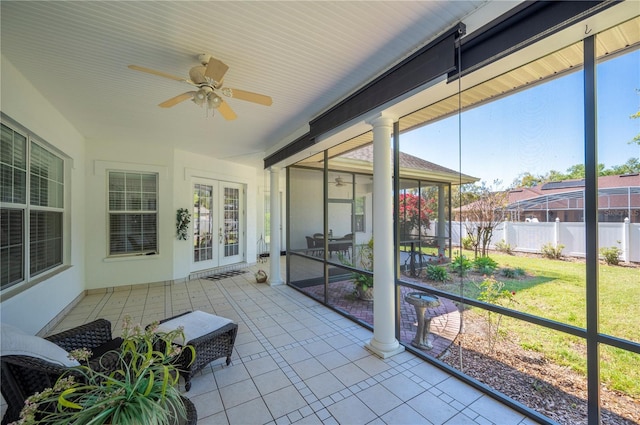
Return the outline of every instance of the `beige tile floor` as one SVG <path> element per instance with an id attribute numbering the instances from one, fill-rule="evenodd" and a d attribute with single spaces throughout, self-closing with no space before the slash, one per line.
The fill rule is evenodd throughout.
<path id="1" fill-rule="evenodd" d="M 249 267 L 247 273 L 217 281 L 199 279 L 180 284 L 162 285 L 139 285 L 124 290 L 88 295 L 62 320 L 53 333 L 99 318 L 111 320 L 115 336 L 119 334 L 123 318 L 129 314 L 134 322 L 145 324 L 189 310 L 201 310 L 233 319 L 240 326 L 231 365 L 225 367 L 223 358 L 214 362 L 193 378 L 191 391 L 184 394 L 193 401 L 198 411 L 199 424 L 398 424 L 469 424 L 530 425 L 536 423 L 406 351 L 383 361 L 366 350 L 362 346 L 371 339 L 372 333 L 287 286 L 270 287 L 266 284 L 256 284 L 252 273 L 259 268 L 269 271 L 268 263 Z"/>

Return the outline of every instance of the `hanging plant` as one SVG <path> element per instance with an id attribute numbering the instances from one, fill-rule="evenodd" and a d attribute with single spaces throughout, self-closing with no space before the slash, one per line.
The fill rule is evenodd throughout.
<path id="1" fill-rule="evenodd" d="M 178 240 L 188 240 L 188 226 L 191 220 L 191 216 L 189 210 L 183 208 L 177 209 L 177 219 L 176 223 L 177 231 L 177 236 Z"/>

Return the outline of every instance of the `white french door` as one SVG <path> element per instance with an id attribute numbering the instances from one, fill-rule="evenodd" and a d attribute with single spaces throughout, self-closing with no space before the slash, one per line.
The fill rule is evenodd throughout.
<path id="1" fill-rule="evenodd" d="M 243 224 L 244 209 L 243 205 L 242 188 L 240 184 L 220 182 L 221 206 L 218 234 L 218 240 L 220 248 L 219 257 L 219 261 L 220 265 L 224 265 L 236 263 L 243 260 Z"/>
<path id="2" fill-rule="evenodd" d="M 193 186 L 193 251 L 192 272 L 240 262 L 244 260 L 244 209 L 243 188 L 240 184 L 210 180 L 194 179 Z"/>

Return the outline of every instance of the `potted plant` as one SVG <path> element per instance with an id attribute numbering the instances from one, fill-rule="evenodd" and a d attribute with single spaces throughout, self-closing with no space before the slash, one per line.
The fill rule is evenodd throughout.
<path id="1" fill-rule="evenodd" d="M 362 300 L 369 301 L 373 300 L 373 276 L 365 274 L 359 273 L 353 273 L 354 285 L 354 294 L 357 298 Z"/>
<path id="2" fill-rule="evenodd" d="M 373 286 L 374 284 L 373 275 L 355 272 L 351 274 L 354 285 L 354 295 L 359 299 L 369 301 L 373 300 Z M 369 243 L 360 246 L 359 259 L 359 268 L 368 271 L 373 271 L 373 237 L 367 242 Z M 343 264 L 353 267 L 357 267 L 348 261 L 341 255 L 340 259 Z"/>
<path id="3" fill-rule="evenodd" d="M 191 216 L 189 211 L 185 208 L 181 208 L 177 210 L 176 221 L 176 226 L 177 236 L 178 240 L 188 240 L 188 226 L 191 220 Z"/>
<path id="4" fill-rule="evenodd" d="M 168 425 L 184 423 L 187 418 L 185 403 L 177 387 L 179 374 L 172 362 L 184 349 L 193 350 L 191 346 L 183 347 L 173 344 L 174 339 L 184 335 L 182 329 L 164 333 L 156 332 L 157 322 L 145 330 L 139 325 L 131 326 L 129 318 L 125 318 L 122 335 L 123 341 L 118 352 L 120 368 L 112 372 L 98 371 L 87 366 L 91 352 L 85 349 L 75 350 L 69 354 L 82 364 L 62 375 L 54 386 L 32 396 L 27 399 L 17 424 L 116 424 L 120 425 L 135 424 L 145 424 Z"/>

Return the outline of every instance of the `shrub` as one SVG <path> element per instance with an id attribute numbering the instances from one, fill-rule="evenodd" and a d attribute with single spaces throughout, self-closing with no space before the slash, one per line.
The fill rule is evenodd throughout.
<path id="1" fill-rule="evenodd" d="M 450 266 L 452 271 L 460 275 L 461 276 L 465 276 L 468 272 L 473 266 L 473 263 L 463 255 L 455 256 Z"/>
<path id="2" fill-rule="evenodd" d="M 494 246 L 497 251 L 510 255 L 514 255 L 513 254 L 514 247 L 513 249 L 510 244 L 506 243 L 503 239 L 498 242 Z"/>
<path id="3" fill-rule="evenodd" d="M 466 237 L 462 238 L 462 245 L 464 249 L 469 250 L 473 249 L 473 238 L 470 236 L 464 236 Z"/>
<path id="4" fill-rule="evenodd" d="M 525 273 L 524 269 L 517 267 L 519 268 L 510 268 L 506 267 L 501 270 L 501 274 L 506 277 L 510 279 L 513 279 L 521 277 L 525 275 Z"/>
<path id="5" fill-rule="evenodd" d="M 443 282 L 449 280 L 450 276 L 447 270 L 444 266 L 436 265 L 428 265 L 426 269 L 426 277 L 431 280 Z"/>
<path id="6" fill-rule="evenodd" d="M 478 296 L 478 300 L 493 304 L 499 305 L 507 307 L 516 302 L 515 297 L 516 293 L 505 289 L 505 284 L 491 277 L 485 279 L 477 285 L 480 292 Z M 485 310 L 487 325 L 485 332 L 487 339 L 487 348 L 489 352 L 493 352 L 500 333 L 500 326 L 502 318 L 501 314 L 493 312 L 489 310 Z"/>
<path id="7" fill-rule="evenodd" d="M 486 275 L 491 275 L 496 269 L 498 265 L 496 261 L 487 256 L 482 256 L 484 257 L 479 257 L 474 260 L 473 264 L 475 269 L 480 273 Z"/>
<path id="8" fill-rule="evenodd" d="M 611 247 L 606 247 L 600 248 L 600 253 L 604 258 L 606 264 L 611 265 L 619 265 L 619 257 L 622 253 L 622 250 L 616 246 Z"/>
<path id="9" fill-rule="evenodd" d="M 566 247 L 562 244 L 558 244 L 557 247 L 550 243 L 545 243 L 541 248 L 542 255 L 546 258 L 553 259 L 560 259 L 562 256 L 562 250 Z"/>

